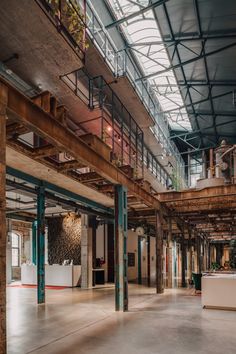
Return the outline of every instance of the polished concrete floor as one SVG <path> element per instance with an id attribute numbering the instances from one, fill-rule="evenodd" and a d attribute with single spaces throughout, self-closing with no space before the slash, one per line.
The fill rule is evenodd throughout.
<path id="1" fill-rule="evenodd" d="M 36 289 L 8 288 L 8 342 L 9 354 L 24 354 L 28 353 L 39 354 L 139 354 L 193 354 L 197 353 L 218 354 L 236 354 L 236 312 L 209 310 L 202 310 L 199 296 L 193 296 L 193 290 L 166 290 L 165 295 L 155 295 L 155 289 L 134 285 L 129 285 L 129 313 L 114 313 L 114 287 L 108 287 L 83 291 L 79 289 L 47 290 L 47 304 L 38 306 L 35 304 L 36 294 Z"/>

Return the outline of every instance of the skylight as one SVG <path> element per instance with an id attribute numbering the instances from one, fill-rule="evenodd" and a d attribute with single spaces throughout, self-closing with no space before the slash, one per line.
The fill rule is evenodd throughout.
<path id="1" fill-rule="evenodd" d="M 173 70 L 169 70 L 163 73 L 164 69 L 168 68 L 171 64 L 164 44 L 152 9 L 151 9 L 124 22 L 120 25 L 131 49 L 141 65 L 145 76 L 151 74 L 157 73 L 156 75 L 147 79 L 152 87 L 160 103 L 162 109 L 166 114 L 170 127 L 176 130 L 191 130 L 191 126 L 187 112 L 185 108 L 183 108 L 184 104 L 181 93 L 176 80 Z M 144 8 L 150 5 L 150 0 L 144 0 L 135 1 L 127 0 L 107 0 L 113 11 L 113 12 L 117 19 L 121 19 L 139 11 Z M 158 71 L 163 72 L 158 74 Z"/>

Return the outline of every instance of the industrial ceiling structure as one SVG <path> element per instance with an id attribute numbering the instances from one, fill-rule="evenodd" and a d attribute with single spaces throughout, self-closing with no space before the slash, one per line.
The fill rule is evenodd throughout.
<path id="1" fill-rule="evenodd" d="M 190 150 L 195 152 L 207 148 L 217 146 L 222 139 L 226 139 L 228 143 L 232 144 L 236 143 L 236 101 L 235 96 L 236 82 L 235 78 L 236 72 L 234 61 L 236 42 L 236 2 L 231 0 L 214 0 L 214 8 L 211 0 L 158 0 L 140 0 L 136 1 L 126 0 L 109 0 L 105 2 L 113 13 L 114 22 L 105 27 L 108 29 L 116 27 L 123 32 L 127 40 L 127 48 L 135 54 L 143 69 L 143 76 L 136 81 L 148 81 L 154 89 L 169 123 L 172 137 L 182 151 Z"/>

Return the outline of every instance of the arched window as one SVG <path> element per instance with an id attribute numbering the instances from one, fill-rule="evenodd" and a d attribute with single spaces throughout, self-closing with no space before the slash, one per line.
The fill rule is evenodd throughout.
<path id="1" fill-rule="evenodd" d="M 12 233 L 11 237 L 12 253 L 12 267 L 19 267 L 20 265 L 20 236 L 17 234 L 13 232 Z"/>

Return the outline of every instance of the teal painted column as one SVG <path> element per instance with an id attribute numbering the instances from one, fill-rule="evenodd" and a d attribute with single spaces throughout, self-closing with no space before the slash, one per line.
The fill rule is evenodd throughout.
<path id="1" fill-rule="evenodd" d="M 138 284 L 142 284 L 142 252 L 141 247 L 142 237 L 140 236 L 138 236 Z"/>
<path id="2" fill-rule="evenodd" d="M 33 220 L 32 227 L 32 262 L 35 266 L 37 263 L 37 220 L 35 220 L 34 222 Z"/>
<path id="3" fill-rule="evenodd" d="M 116 185 L 115 188 L 115 238 L 114 236 L 115 246 L 114 248 L 115 252 L 115 305 L 116 311 L 128 311 L 128 282 L 127 271 L 128 267 L 127 246 L 127 189 L 121 185 Z"/>
<path id="4" fill-rule="evenodd" d="M 37 201 L 37 296 L 38 304 L 44 303 L 45 301 L 45 190 L 43 184 L 38 188 Z"/>

